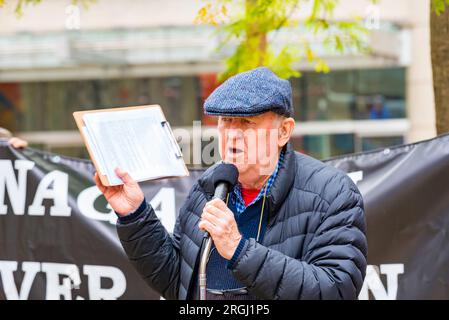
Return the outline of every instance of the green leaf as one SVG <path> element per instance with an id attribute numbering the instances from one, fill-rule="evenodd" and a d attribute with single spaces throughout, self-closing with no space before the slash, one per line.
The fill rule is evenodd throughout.
<path id="1" fill-rule="evenodd" d="M 217 48 L 222 48 L 225 43 L 237 43 L 235 50 L 231 55 L 224 59 L 225 71 L 218 76 L 221 81 L 237 73 L 251 69 L 261 65 L 268 66 L 281 77 L 300 76 L 299 72 L 294 69 L 294 65 L 303 59 L 310 63 L 313 63 L 317 72 L 329 72 L 330 68 L 327 63 L 312 50 L 307 40 L 302 43 L 294 43 L 274 50 L 270 41 L 276 38 L 277 30 L 288 27 L 300 28 L 322 40 L 326 51 L 339 53 L 350 52 L 368 52 L 368 47 L 365 40 L 368 32 L 363 23 L 363 19 L 356 17 L 342 21 L 333 19 L 333 13 L 339 4 L 339 0 L 206 0 L 209 6 L 207 16 L 214 20 L 214 14 L 221 15 L 226 11 L 227 19 L 223 24 L 216 25 L 222 34 L 222 41 Z M 306 18 L 300 20 L 296 18 L 301 10 L 310 10 L 300 15 Z M 376 4 L 378 0 L 363 0 Z M 306 3 L 312 4 L 308 8 L 302 5 Z"/>
<path id="2" fill-rule="evenodd" d="M 445 12 L 446 6 L 449 6 L 449 0 L 432 0 L 432 9 L 438 16 L 443 13 Z"/>

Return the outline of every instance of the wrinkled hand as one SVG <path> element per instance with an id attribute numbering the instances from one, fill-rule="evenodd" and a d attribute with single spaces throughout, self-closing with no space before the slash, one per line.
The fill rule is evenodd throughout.
<path id="1" fill-rule="evenodd" d="M 113 186 L 105 186 L 102 184 L 97 172 L 96 172 L 94 176 L 94 180 L 97 186 L 103 194 L 110 205 L 114 211 L 118 213 L 119 215 L 124 216 L 133 212 L 138 209 L 144 198 L 144 195 L 140 187 L 136 181 L 132 179 L 130 175 L 126 172 L 120 169 L 121 168 L 116 168 L 115 171 L 116 175 L 125 183 L 123 185 Z"/>
<path id="2" fill-rule="evenodd" d="M 228 260 L 231 259 L 242 237 L 238 229 L 236 221 L 235 221 L 233 212 L 229 209 L 223 201 L 219 199 L 214 199 L 205 204 L 199 225 L 199 229 L 208 231 L 211 236 L 218 251 L 221 256 Z"/>

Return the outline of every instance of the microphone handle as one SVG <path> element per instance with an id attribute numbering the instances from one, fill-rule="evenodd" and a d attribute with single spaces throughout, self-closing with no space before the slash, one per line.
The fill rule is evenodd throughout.
<path id="1" fill-rule="evenodd" d="M 207 290 L 206 267 L 211 250 L 212 246 L 212 240 L 210 236 L 209 232 L 206 231 L 204 235 L 203 242 L 203 250 L 200 259 L 199 272 L 198 276 L 200 300 L 206 300 Z M 228 183 L 221 183 L 216 186 L 213 198 L 218 198 L 224 201 L 226 198 L 229 188 Z"/>
<path id="2" fill-rule="evenodd" d="M 215 189 L 214 195 L 213 198 L 218 198 L 224 201 L 225 201 L 229 188 L 228 184 L 223 182 L 224 183 L 219 183 Z"/>
<path id="3" fill-rule="evenodd" d="M 224 201 L 226 198 L 229 188 L 228 184 L 223 182 L 218 184 L 215 190 L 213 198 L 218 198 Z M 204 235 L 204 238 L 209 238 L 210 236 L 209 232 L 206 231 Z"/>

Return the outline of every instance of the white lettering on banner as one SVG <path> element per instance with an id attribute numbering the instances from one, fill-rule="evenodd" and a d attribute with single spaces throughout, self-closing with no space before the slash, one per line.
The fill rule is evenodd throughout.
<path id="1" fill-rule="evenodd" d="M 14 261 L 0 261 L 0 276 L 2 281 L 4 293 L 7 300 L 25 300 L 28 298 L 33 281 L 36 275 L 40 270 L 40 262 L 22 262 L 22 270 L 24 273 L 24 277 L 19 291 L 15 284 L 13 274 L 18 268 L 18 262 Z"/>
<path id="2" fill-rule="evenodd" d="M 70 216 L 71 212 L 71 209 L 68 205 L 68 182 L 69 178 L 67 173 L 56 170 L 50 172 L 44 176 L 39 183 L 34 199 L 33 203 L 28 207 L 28 215 L 37 215 L 42 216 L 45 212 L 45 208 L 42 204 L 44 199 L 53 199 L 54 203 L 50 210 L 50 216 Z"/>
<path id="3" fill-rule="evenodd" d="M 39 271 L 45 273 L 46 285 L 46 293 L 45 298 L 51 300 L 57 300 L 61 298 L 68 299 L 73 299 L 72 294 L 72 289 L 78 289 L 81 284 L 81 280 L 79 270 L 77 266 L 73 264 L 42 262 L 21 262 L 21 269 L 24 275 L 19 291 L 14 280 L 14 272 L 17 272 L 19 264 L 17 261 L 0 261 L 0 276 L 1 284 L 0 289 L 3 288 L 7 300 L 24 300 L 28 299 L 33 282 Z M 83 273 L 87 278 L 87 283 L 89 299 L 117 299 L 121 297 L 126 290 L 126 279 L 124 273 L 118 268 L 111 266 L 89 265 L 83 265 Z M 111 280 L 112 286 L 108 288 L 101 288 L 101 282 L 102 278 L 107 278 Z M 77 295 L 74 299 L 81 300 L 85 298 Z M 59 281 L 62 275 L 62 283 Z"/>
<path id="4" fill-rule="evenodd" d="M 363 180 L 363 171 L 356 171 L 348 173 L 347 174 L 353 181 L 356 185 L 359 181 Z"/>
<path id="5" fill-rule="evenodd" d="M 85 189 L 78 195 L 77 201 L 77 205 L 81 213 L 87 217 L 95 220 L 104 221 L 108 222 L 115 225 L 117 218 L 117 216 L 112 209 L 108 203 L 106 207 L 110 212 L 104 213 L 99 211 L 95 209 L 94 204 L 97 198 L 103 194 L 101 192 L 96 185 L 93 186 Z"/>
<path id="6" fill-rule="evenodd" d="M 10 160 L 0 160 L 0 215 L 5 215 L 8 211 L 6 204 L 6 191 L 8 194 L 12 209 L 13 215 L 23 215 L 27 212 L 30 216 L 42 216 L 46 213 L 43 204 L 43 199 L 53 199 L 53 204 L 49 209 L 50 216 L 55 216 L 70 217 L 72 208 L 68 204 L 68 192 L 69 178 L 68 174 L 57 170 L 52 171 L 48 173 L 40 180 L 32 203 L 26 211 L 25 207 L 27 194 L 27 172 L 36 166 L 34 162 L 26 160 L 15 160 L 14 163 Z M 176 219 L 175 192 L 175 188 L 161 188 L 150 202 L 162 223 L 169 232 L 173 232 Z M 117 217 L 108 203 L 106 207 L 109 211 L 104 213 L 95 209 L 94 204 L 97 198 L 102 195 L 99 189 L 94 185 L 83 190 L 77 197 L 77 204 L 81 213 L 87 217 L 95 220 L 108 222 L 112 224 L 116 223 Z M 18 170 L 18 178 L 16 179 L 14 169 Z"/>
<path id="7" fill-rule="evenodd" d="M 15 215 L 24 215 L 27 192 L 27 172 L 35 166 L 35 162 L 24 160 L 18 160 L 14 161 L 14 167 L 18 172 L 18 179 L 16 179 L 11 160 L 0 160 L 0 214 L 7 214 L 7 207 L 5 203 L 6 191 L 8 192 L 9 198 L 11 204 L 12 210 Z M 39 183 L 34 200 L 28 209 L 28 215 L 44 215 L 45 207 L 41 205 L 44 199 L 53 199 L 54 203 L 50 210 L 50 216 L 70 216 L 71 209 L 68 205 L 68 174 L 57 170 L 50 172 L 43 177 Z"/>
<path id="8" fill-rule="evenodd" d="M 361 300 L 369 300 L 369 289 L 372 293 L 374 299 L 379 300 L 393 300 L 397 299 L 398 283 L 398 275 L 404 273 L 404 264 L 380 264 L 380 273 L 378 267 L 373 265 L 368 265 L 366 271 L 366 276 L 360 293 L 358 298 Z M 379 274 L 385 274 L 387 279 L 387 288 L 384 287 Z"/>
<path id="9" fill-rule="evenodd" d="M 72 300 L 72 288 L 78 288 L 81 282 L 79 271 L 77 266 L 72 264 L 52 263 L 42 263 L 41 268 L 42 272 L 46 273 L 46 278 L 47 282 L 46 289 L 46 293 L 45 300 L 59 300 L 61 296 L 66 300 Z M 59 279 L 59 277 L 64 276 L 61 284 Z"/>
<path id="10" fill-rule="evenodd" d="M 124 275 L 122 271 L 116 267 L 108 266 L 97 266 L 87 265 L 83 267 L 83 273 L 88 276 L 88 284 L 89 298 L 92 300 L 114 300 L 121 296 L 125 293 L 126 287 L 126 280 Z M 108 278 L 112 280 L 113 284 L 112 288 L 101 288 L 101 278 Z"/>
<path id="11" fill-rule="evenodd" d="M 175 224 L 176 217 L 175 200 L 175 192 L 174 188 L 161 188 L 157 194 L 153 198 L 150 202 L 151 205 L 155 211 L 156 215 L 169 233 L 173 233 Z"/>
<path id="12" fill-rule="evenodd" d="M 174 188 L 161 188 L 155 196 L 151 199 L 150 203 L 154 209 L 156 214 L 168 232 L 173 232 L 176 218 L 175 199 L 175 192 Z M 91 187 L 87 188 L 80 193 L 77 199 L 77 204 L 80 211 L 85 216 L 95 220 L 104 221 L 114 224 L 116 223 L 117 217 L 108 203 L 106 207 L 110 212 L 104 213 L 95 209 L 94 204 L 95 200 L 102 194 L 96 185 Z"/>
<path id="13" fill-rule="evenodd" d="M 17 181 L 14 171 L 11 160 L 0 160 L 0 214 L 7 214 L 7 207 L 5 203 L 6 190 L 7 190 L 12 208 L 15 215 L 24 215 L 25 211 L 26 190 L 27 182 L 27 172 L 35 166 L 34 162 L 25 160 L 18 160 L 14 161 L 14 167 L 18 172 L 18 177 Z"/>

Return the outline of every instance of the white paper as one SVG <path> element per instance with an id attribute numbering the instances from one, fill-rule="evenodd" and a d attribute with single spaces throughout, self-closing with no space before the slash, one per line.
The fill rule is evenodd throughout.
<path id="1" fill-rule="evenodd" d="M 87 113 L 83 117 L 92 145 L 92 150 L 100 168 L 107 177 L 111 185 L 124 184 L 115 174 L 114 170 L 117 166 L 128 172 L 134 180 L 139 181 L 147 180 L 170 176 L 182 176 L 186 174 L 183 159 L 176 157 L 177 150 L 168 132 L 160 123 L 165 120 L 160 109 L 156 107 L 122 111 L 91 113 Z"/>

